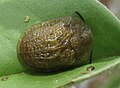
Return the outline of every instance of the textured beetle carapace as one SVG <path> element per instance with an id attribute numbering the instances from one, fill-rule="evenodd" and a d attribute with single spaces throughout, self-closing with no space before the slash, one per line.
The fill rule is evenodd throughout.
<path id="1" fill-rule="evenodd" d="M 80 66 L 84 64 L 89 63 L 90 56 L 92 48 L 92 34 L 90 29 L 81 19 L 73 17 L 68 16 L 68 17 L 61 18 L 50 20 L 40 23 L 34 25 L 26 31 L 22 37 L 21 37 L 19 42 L 18 45 L 18 55 L 21 62 L 30 68 L 35 70 L 38 71 L 53 71 L 61 69 L 64 69 L 69 67 Z"/>

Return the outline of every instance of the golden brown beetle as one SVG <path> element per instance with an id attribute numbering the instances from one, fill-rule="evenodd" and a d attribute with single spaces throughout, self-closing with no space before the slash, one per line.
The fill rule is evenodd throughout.
<path id="1" fill-rule="evenodd" d="M 73 17 L 70 16 L 66 17 L 57 19 L 49 20 L 42 23 L 39 23 L 34 25 L 28 30 L 27 30 L 21 38 L 18 44 L 18 55 L 21 62 L 30 68 L 31 68 L 37 71 L 54 71 L 60 69 L 64 69 L 69 67 L 80 66 L 84 64 L 89 63 L 90 59 L 90 55 L 92 50 L 92 34 L 90 28 L 80 19 L 76 17 Z"/>

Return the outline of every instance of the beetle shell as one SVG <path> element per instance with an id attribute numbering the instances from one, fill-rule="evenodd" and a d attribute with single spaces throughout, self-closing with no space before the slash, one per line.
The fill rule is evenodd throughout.
<path id="1" fill-rule="evenodd" d="M 89 62 L 91 50 L 92 50 L 92 34 L 90 29 L 81 19 L 73 17 L 68 16 L 68 17 L 61 18 L 57 19 L 50 20 L 40 23 L 34 25 L 25 32 L 21 38 L 20 36 L 20 42 L 19 40 L 17 51 L 19 59 L 23 64 L 32 69 L 36 71 L 53 71 L 61 69 L 63 69 L 76 66 L 80 66 Z"/>

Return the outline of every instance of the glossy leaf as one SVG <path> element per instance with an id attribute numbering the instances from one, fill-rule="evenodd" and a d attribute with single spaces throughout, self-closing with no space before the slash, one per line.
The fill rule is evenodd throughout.
<path id="1" fill-rule="evenodd" d="M 119 63 L 120 65 L 120 57 L 112 57 L 110 58 L 104 58 L 100 60 L 95 60 L 95 62 L 94 63 L 90 65 L 86 65 L 81 67 L 69 70 L 62 72 L 60 72 L 52 74 L 38 74 L 29 72 L 25 72 L 17 74 L 7 75 L 9 76 L 4 76 L 0 77 L 1 81 L 0 82 L 0 87 L 3 88 L 55 88 L 60 87 L 67 84 L 71 85 L 70 84 L 78 82 L 91 77 L 99 74 L 105 71 L 106 69 L 106 71 L 118 65 Z M 81 74 L 87 70 L 85 69 L 89 66 L 94 66 L 95 68 L 96 69 L 91 72 L 86 73 L 88 74 Z M 5 77 L 9 78 L 6 80 L 2 80 L 5 79 Z"/>

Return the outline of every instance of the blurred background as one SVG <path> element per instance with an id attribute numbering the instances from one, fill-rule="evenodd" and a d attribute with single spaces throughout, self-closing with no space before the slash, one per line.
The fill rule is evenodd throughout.
<path id="1" fill-rule="evenodd" d="M 68 88 L 120 88 L 120 66 L 117 66 L 117 68 L 112 69 L 112 71 L 103 72 L 102 74 L 90 79 L 83 81 L 83 82 L 68 86 Z M 120 18 L 120 0 L 98 0 L 107 7 L 119 20 Z"/>
<path id="2" fill-rule="evenodd" d="M 98 0 L 105 5 L 108 9 L 120 19 L 120 0 Z"/>

